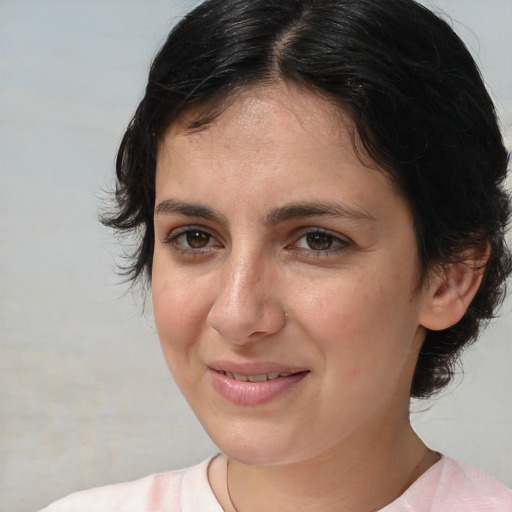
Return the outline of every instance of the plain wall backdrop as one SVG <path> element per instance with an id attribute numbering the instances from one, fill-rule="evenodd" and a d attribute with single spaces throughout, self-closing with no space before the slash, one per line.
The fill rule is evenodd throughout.
<path id="1" fill-rule="evenodd" d="M 73 490 L 130 479 L 199 462 L 216 451 L 171 381 L 161 355 L 149 304 L 142 315 L 143 298 L 128 293 L 115 274 L 115 257 L 122 254 L 112 234 L 96 222 L 101 189 L 112 183 L 114 157 L 120 138 L 143 92 L 149 64 L 173 23 L 198 2 L 173 0 L 0 0 L 0 512 L 30 512 Z M 464 358 L 465 376 L 433 402 L 414 404 L 414 425 L 431 447 L 483 469 L 512 486 L 512 302 L 509 298 L 500 317 Z M 512 0 L 440 0 L 435 4 L 453 17 L 453 26 L 471 48 L 497 103 L 509 145 L 512 122 L 512 68 L 509 61 L 512 44 Z"/>

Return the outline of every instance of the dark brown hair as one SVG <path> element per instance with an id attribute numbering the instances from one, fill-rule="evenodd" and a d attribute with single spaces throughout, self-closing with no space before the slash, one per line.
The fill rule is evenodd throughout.
<path id="1" fill-rule="evenodd" d="M 104 217 L 103 222 L 119 231 L 137 235 L 137 245 L 126 273 L 134 280 L 146 276 L 150 281 L 154 240 L 153 219 L 157 146 L 167 126 L 193 105 L 220 102 L 236 90 L 275 78 L 290 81 L 318 92 L 353 118 L 359 139 L 368 155 L 386 170 L 408 202 L 413 213 L 422 276 L 463 258 L 464 251 L 477 247 L 491 248 L 482 284 L 462 320 L 444 331 L 429 331 L 419 355 L 410 396 L 427 397 L 447 384 L 453 372 L 453 365 L 462 348 L 475 339 L 482 324 L 492 317 L 504 294 L 504 284 L 511 267 L 504 235 L 509 216 L 509 200 L 503 189 L 508 160 L 493 105 L 475 63 L 463 43 L 446 22 L 412 0 L 208 0 L 197 7 L 174 28 L 152 64 L 146 92 L 122 140 L 117 159 L 116 211 Z"/>

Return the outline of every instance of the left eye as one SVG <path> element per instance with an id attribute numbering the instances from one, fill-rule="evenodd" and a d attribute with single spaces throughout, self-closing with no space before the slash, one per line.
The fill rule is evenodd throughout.
<path id="1" fill-rule="evenodd" d="M 310 232 L 302 236 L 295 245 L 300 248 L 316 251 L 327 251 L 341 245 L 347 244 L 346 242 L 338 237 L 326 232 L 317 231 L 315 232 Z"/>

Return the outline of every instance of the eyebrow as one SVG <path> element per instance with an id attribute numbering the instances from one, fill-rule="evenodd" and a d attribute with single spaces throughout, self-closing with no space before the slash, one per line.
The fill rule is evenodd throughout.
<path id="1" fill-rule="evenodd" d="M 273 226 L 290 220 L 321 216 L 339 218 L 339 217 L 351 220 L 364 221 L 375 221 L 374 217 L 363 209 L 347 206 L 337 203 L 317 201 L 311 202 L 302 202 L 289 204 L 281 207 L 274 208 L 266 215 L 266 223 Z M 219 223 L 224 225 L 228 224 L 226 217 L 209 207 L 196 203 L 191 203 L 179 201 L 172 199 L 167 199 L 160 202 L 155 208 L 155 214 L 159 215 L 161 214 L 166 215 L 178 214 L 190 217 L 195 217 Z"/>
<path id="2" fill-rule="evenodd" d="M 165 214 L 169 215 L 178 214 L 190 217 L 196 217 L 222 224 L 227 224 L 226 218 L 211 208 L 200 204 L 183 202 L 172 199 L 166 199 L 159 203 L 155 208 L 154 212 L 156 215 Z"/>
<path id="3" fill-rule="evenodd" d="M 271 225 L 275 225 L 288 220 L 319 216 L 339 218 L 339 217 L 346 218 L 350 220 L 367 221 L 375 221 L 375 218 L 363 209 L 347 206 L 337 203 L 316 201 L 312 202 L 307 202 L 295 203 L 272 209 L 267 216 L 267 223 Z"/>

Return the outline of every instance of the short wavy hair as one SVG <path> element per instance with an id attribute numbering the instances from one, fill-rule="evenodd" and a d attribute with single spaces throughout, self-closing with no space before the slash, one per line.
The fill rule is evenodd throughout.
<path id="1" fill-rule="evenodd" d="M 411 389 L 411 397 L 428 397 L 443 387 L 452 379 L 454 364 L 462 349 L 476 338 L 480 328 L 494 313 L 505 293 L 505 281 L 512 267 L 504 236 L 510 213 L 509 199 L 504 190 L 508 158 L 493 105 L 475 63 L 462 41 L 445 21 L 413 0 L 207 0 L 194 9 L 173 29 L 152 64 L 145 94 L 125 134 L 117 156 L 116 208 L 101 220 L 123 234 L 137 234 L 137 243 L 126 272 L 130 279 L 151 278 L 154 232 L 155 175 L 157 148 L 166 128 L 191 106 L 204 105 L 205 118 L 197 120 L 195 128 L 215 118 L 234 91 L 268 81 L 282 80 L 296 83 L 327 98 L 337 108 L 351 116 L 357 131 L 356 136 L 366 153 L 389 175 L 410 206 L 413 216 L 422 279 L 432 271 L 463 259 L 466 250 L 480 246 L 491 249 L 481 286 L 463 318 L 456 325 L 441 331 L 428 331 L 419 355 Z"/>

